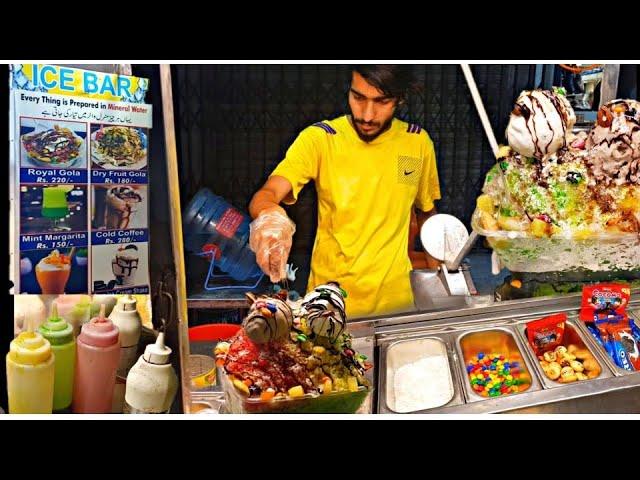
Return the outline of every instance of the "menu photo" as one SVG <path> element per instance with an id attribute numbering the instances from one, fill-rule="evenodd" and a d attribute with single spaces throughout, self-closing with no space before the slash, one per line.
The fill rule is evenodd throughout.
<path id="1" fill-rule="evenodd" d="M 148 228 L 148 220 L 147 185 L 93 185 L 92 200 L 92 230 L 136 229 Z"/>
<path id="2" fill-rule="evenodd" d="M 148 293 L 149 280 L 148 275 L 148 244 L 140 242 L 131 243 L 96 245 L 92 246 L 92 287 L 93 293 Z"/>
<path id="3" fill-rule="evenodd" d="M 65 248 L 30 250 L 20 252 L 20 284 L 22 293 L 41 294 L 87 293 L 88 289 L 88 256 L 86 247 Z"/>

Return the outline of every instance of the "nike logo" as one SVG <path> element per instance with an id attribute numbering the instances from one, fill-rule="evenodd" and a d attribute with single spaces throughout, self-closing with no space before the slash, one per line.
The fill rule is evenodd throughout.
<path id="1" fill-rule="evenodd" d="M 405 169 L 404 171 L 404 175 L 406 176 L 409 175 L 415 171 L 416 170 L 409 171 L 408 173 Z"/>

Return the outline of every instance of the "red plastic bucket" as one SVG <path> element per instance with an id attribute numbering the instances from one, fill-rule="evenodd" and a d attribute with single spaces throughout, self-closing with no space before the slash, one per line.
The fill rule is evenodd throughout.
<path id="1" fill-rule="evenodd" d="M 216 341 L 227 340 L 237 333 L 241 326 L 236 324 L 207 324 L 189 328 L 189 341 Z"/>

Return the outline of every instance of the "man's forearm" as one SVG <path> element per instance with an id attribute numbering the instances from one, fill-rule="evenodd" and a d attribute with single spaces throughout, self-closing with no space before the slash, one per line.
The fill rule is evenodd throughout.
<path id="1" fill-rule="evenodd" d="M 274 192 L 267 190 L 261 189 L 255 194 L 250 203 L 249 208 L 249 212 L 252 218 L 256 218 L 262 211 L 268 210 L 279 209 L 283 208 L 279 206 L 279 202 Z"/>
<path id="2" fill-rule="evenodd" d="M 286 217 L 286 211 L 280 206 L 280 202 L 284 200 L 292 192 L 292 186 L 288 179 L 282 176 L 272 175 L 267 181 L 261 189 L 256 192 L 251 201 L 249 207 L 249 212 L 253 219 L 257 218 L 260 213 L 267 211 L 273 211 L 278 210 Z"/>
<path id="3" fill-rule="evenodd" d="M 421 231 L 422 227 L 426 220 L 437 213 L 436 209 L 434 208 L 429 211 L 425 212 L 419 209 L 416 209 L 416 214 L 419 231 Z M 430 269 L 438 269 L 440 262 L 432 257 L 426 252 L 425 253 L 427 264 Z"/>

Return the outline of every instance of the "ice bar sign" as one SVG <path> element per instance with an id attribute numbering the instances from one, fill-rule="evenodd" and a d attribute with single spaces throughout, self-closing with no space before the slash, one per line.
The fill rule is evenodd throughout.
<path id="1" fill-rule="evenodd" d="M 143 79 L 50 65 L 13 65 L 10 75 L 11 93 L 10 157 L 11 167 L 11 274 L 15 293 L 61 294 L 66 293 L 149 293 L 148 207 L 149 203 L 148 170 L 149 135 L 152 124 L 152 106 L 143 103 L 148 81 Z"/>

